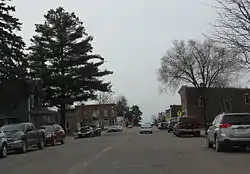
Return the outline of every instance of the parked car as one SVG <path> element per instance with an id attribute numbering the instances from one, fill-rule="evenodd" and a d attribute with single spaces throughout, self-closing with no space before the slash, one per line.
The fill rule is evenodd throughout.
<path id="1" fill-rule="evenodd" d="M 152 134 L 153 132 L 151 124 L 143 124 L 141 125 L 140 134 L 146 133 L 148 133 Z"/>
<path id="2" fill-rule="evenodd" d="M 159 129 L 161 130 L 168 129 L 168 122 L 160 122 L 162 123 L 158 123 L 160 124 Z"/>
<path id="3" fill-rule="evenodd" d="M 169 125 L 168 126 L 168 130 L 169 134 L 171 131 L 172 133 L 174 129 L 174 125 L 175 126 L 177 122 L 175 121 L 170 121 Z"/>
<path id="4" fill-rule="evenodd" d="M 214 144 L 217 152 L 220 152 L 225 151 L 237 146 L 245 148 L 246 147 L 250 147 L 250 113 L 222 113 L 215 117 L 215 118 L 212 124 L 209 128 L 207 132 L 207 147 L 212 149 Z"/>
<path id="5" fill-rule="evenodd" d="M 94 136 L 94 132 L 92 127 L 88 126 L 83 126 L 85 127 L 81 127 L 78 131 L 77 136 L 78 138 L 87 137 L 93 137 Z"/>
<path id="6" fill-rule="evenodd" d="M 61 144 L 65 144 L 65 133 L 64 129 L 59 125 L 57 124 L 53 124 L 51 125 L 46 125 L 40 126 L 42 127 L 40 128 L 45 130 L 45 144 L 46 146 L 50 144 L 50 145 L 54 146 L 56 143 L 60 142 Z"/>
<path id="7" fill-rule="evenodd" d="M 107 131 L 108 132 L 118 132 L 119 131 L 117 126 L 113 125 L 114 126 L 110 126 Z"/>
<path id="8" fill-rule="evenodd" d="M 118 125 L 117 127 L 118 131 L 123 131 L 123 126 L 122 125 Z"/>
<path id="9" fill-rule="evenodd" d="M 101 131 L 102 131 L 100 127 L 96 125 L 93 124 L 89 126 L 93 129 L 94 135 L 95 136 L 101 136 Z"/>
<path id="10" fill-rule="evenodd" d="M 36 130 L 34 125 L 31 123 L 19 123 L 17 124 L 10 124 L 2 126 L 1 129 L 6 135 L 7 137 L 8 150 L 12 150 L 19 151 L 23 153 L 27 153 L 26 152 L 29 147 L 36 146 L 40 149 L 42 149 L 44 148 L 45 140 L 45 132 L 42 130 Z"/>
<path id="11" fill-rule="evenodd" d="M 7 138 L 4 132 L 0 130 L 0 158 L 4 158 L 7 157 Z"/>
<path id="12" fill-rule="evenodd" d="M 200 136 L 201 132 L 201 128 L 198 122 L 195 117 L 185 116 L 178 118 L 176 125 L 174 127 L 174 134 L 179 137 L 183 135 L 192 135 L 197 137 Z"/>

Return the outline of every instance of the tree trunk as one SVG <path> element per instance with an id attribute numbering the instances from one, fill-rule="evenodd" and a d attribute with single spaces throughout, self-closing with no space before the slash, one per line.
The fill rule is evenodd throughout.
<path id="1" fill-rule="evenodd" d="M 63 103 L 63 105 L 61 105 L 60 110 L 60 115 L 61 121 L 60 119 L 61 125 L 66 132 L 65 126 L 66 124 L 66 107 Z"/>

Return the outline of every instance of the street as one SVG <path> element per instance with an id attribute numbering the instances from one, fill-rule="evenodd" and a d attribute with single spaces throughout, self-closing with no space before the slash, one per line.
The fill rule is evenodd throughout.
<path id="1" fill-rule="evenodd" d="M 21 173 L 26 174 L 81 174 L 85 173 L 90 174 L 126 174 L 130 173 L 141 174 L 179 174 L 183 173 L 192 174 L 245 174 L 249 173 L 249 169 L 250 153 L 244 152 L 216 153 L 214 150 L 205 148 L 205 138 L 178 138 L 170 134 L 163 130 L 154 130 L 153 134 L 139 135 L 139 128 L 133 128 L 131 129 L 126 129 L 122 132 L 106 134 L 106 133 L 99 137 L 73 140 L 69 138 L 65 145 L 60 145 L 53 147 L 49 147 L 42 150 L 36 150 L 23 154 L 11 154 L 5 159 L 0 159 L 0 174 L 17 174 Z"/>

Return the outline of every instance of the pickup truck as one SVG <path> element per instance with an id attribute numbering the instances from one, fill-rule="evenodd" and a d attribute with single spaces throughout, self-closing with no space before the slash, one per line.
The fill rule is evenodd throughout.
<path id="1" fill-rule="evenodd" d="M 35 130 L 35 126 L 31 123 L 20 123 L 16 124 L 11 124 L 5 125 L 1 127 L 1 131 L 2 131 L 6 134 L 7 138 L 8 151 L 11 150 L 13 150 L 18 151 L 22 153 L 26 153 L 28 148 L 35 146 L 39 148 L 39 149 L 43 149 L 44 148 L 45 140 L 45 131 L 43 130 Z"/>

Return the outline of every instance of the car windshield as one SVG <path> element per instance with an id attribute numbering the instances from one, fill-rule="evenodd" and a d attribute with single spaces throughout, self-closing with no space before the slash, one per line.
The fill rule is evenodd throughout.
<path id="1" fill-rule="evenodd" d="M 41 126 L 41 129 L 43 129 L 47 132 L 54 132 L 55 131 L 55 127 L 52 125 L 44 125 L 46 126 Z"/>
<path id="2" fill-rule="evenodd" d="M 142 126 L 142 127 L 149 128 L 152 126 L 149 124 L 145 124 L 143 125 Z"/>
<path id="3" fill-rule="evenodd" d="M 250 125 L 250 115 L 227 115 L 223 117 L 222 123 L 226 124 L 239 125 Z"/>
<path id="4" fill-rule="evenodd" d="M 9 124 L 11 125 L 6 125 L 1 128 L 2 131 L 4 132 L 19 131 L 24 131 L 25 129 L 25 125 L 23 124 Z"/>
<path id="5" fill-rule="evenodd" d="M 83 132 L 87 132 L 91 130 L 91 128 L 89 127 L 84 127 L 79 129 L 81 130 L 79 131 Z"/>

